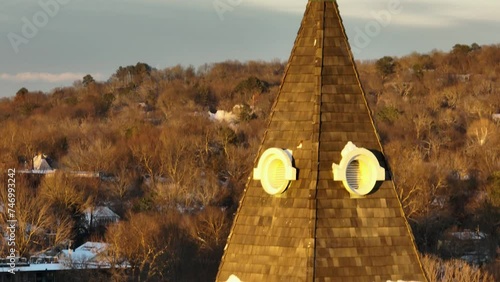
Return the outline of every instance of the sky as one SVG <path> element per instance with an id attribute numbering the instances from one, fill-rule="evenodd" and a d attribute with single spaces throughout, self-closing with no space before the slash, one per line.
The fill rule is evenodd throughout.
<path id="1" fill-rule="evenodd" d="M 212 63 L 230 60 L 287 60 L 294 42 L 306 6 L 307 0 L 67 0 L 1 0 L 0 5 L 0 97 L 12 97 L 20 88 L 25 87 L 32 91 L 40 90 L 48 93 L 56 87 L 70 86 L 90 73 L 96 80 L 105 81 L 120 67 L 143 62 L 160 69 L 178 64 L 197 67 L 205 63 Z M 448 51 L 457 43 L 499 44 L 500 0 L 337 0 L 355 59 L 364 60 L 378 59 L 384 56 L 404 56 L 413 52 L 426 53 L 434 49 Z"/>

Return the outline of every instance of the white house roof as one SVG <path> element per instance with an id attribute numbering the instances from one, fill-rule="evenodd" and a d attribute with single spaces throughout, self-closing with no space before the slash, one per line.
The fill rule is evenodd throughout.
<path id="1" fill-rule="evenodd" d="M 33 166 L 34 170 L 38 170 L 45 171 L 53 170 L 51 166 L 49 165 L 44 156 L 45 155 L 39 154 L 33 158 Z"/>
<path id="2" fill-rule="evenodd" d="M 93 218 L 115 218 L 119 219 L 121 217 L 107 207 L 105 206 L 96 206 L 98 207 L 88 208 L 84 211 L 87 220 L 91 220 L 90 219 L 91 214 Z"/>
<path id="3" fill-rule="evenodd" d="M 15 273 L 22 272 L 28 272 L 49 271 L 55 271 L 66 270 L 71 269 L 61 263 L 44 263 L 42 264 L 32 264 L 28 266 L 24 267 L 21 267 L 17 266 L 14 271 Z M 7 273 L 10 269 L 10 267 L 0 267 L 0 273 Z"/>
<path id="4" fill-rule="evenodd" d="M 69 258 L 72 260 L 79 262 L 95 262 L 98 255 L 106 251 L 108 244 L 100 242 L 86 242 L 86 243 L 77 248 L 73 251 L 69 250 L 63 250 L 62 252 L 65 258 Z"/>
<path id="5" fill-rule="evenodd" d="M 213 120 L 221 122 L 226 122 L 230 124 L 236 123 L 238 120 L 238 116 L 231 112 L 227 112 L 223 110 L 219 110 L 214 114 L 210 112 L 209 111 L 209 116 L 210 120 Z"/>
<path id="6" fill-rule="evenodd" d="M 460 240 L 482 240 L 487 238 L 487 235 L 485 234 L 486 233 L 467 230 L 468 231 L 458 232 L 452 232 L 451 235 L 456 238 Z"/>
<path id="7" fill-rule="evenodd" d="M 47 263 L 48 262 L 40 263 L 30 263 L 26 265 L 17 265 L 15 268 L 15 273 L 22 272 L 54 271 L 67 270 L 77 268 L 87 269 L 110 268 L 111 266 L 110 262 L 106 259 L 106 251 L 108 247 L 108 244 L 100 242 L 88 242 L 73 250 L 63 250 L 59 256 L 59 260 L 57 262 Z M 0 272 L 6 272 L 10 270 L 9 266 L 0 265 Z M 127 263 L 115 266 L 127 268 L 131 266 Z"/>

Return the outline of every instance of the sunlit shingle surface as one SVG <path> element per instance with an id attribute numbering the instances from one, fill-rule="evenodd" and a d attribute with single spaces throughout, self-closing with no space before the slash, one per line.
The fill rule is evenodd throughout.
<path id="1" fill-rule="evenodd" d="M 410 230 L 405 218 L 392 181 L 385 181 L 374 194 L 358 199 L 352 199 L 341 183 L 333 181 L 332 163 L 340 163 L 342 150 L 349 140 L 360 147 L 378 151 L 382 150 L 360 83 L 335 1 L 309 1 L 284 77 L 259 154 L 272 147 L 284 148 L 293 150 L 294 164 L 298 171 L 297 178 L 284 193 L 278 196 L 271 196 L 263 190 L 259 181 L 250 180 L 243 195 L 218 273 L 217 281 L 226 281 L 232 274 L 244 281 L 384 281 L 391 280 L 426 281 Z"/>

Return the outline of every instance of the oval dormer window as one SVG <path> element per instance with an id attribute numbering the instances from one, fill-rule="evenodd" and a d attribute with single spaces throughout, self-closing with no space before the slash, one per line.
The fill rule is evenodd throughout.
<path id="1" fill-rule="evenodd" d="M 367 195 L 372 192 L 376 185 L 377 181 L 381 181 L 385 180 L 385 169 L 381 167 L 377 158 L 373 153 L 366 149 L 356 147 L 352 142 L 348 142 L 342 152 L 342 159 L 339 165 L 333 163 L 332 167 L 334 179 L 336 181 L 342 181 L 344 186 L 349 193 L 354 196 L 362 196 Z"/>
<path id="2" fill-rule="evenodd" d="M 269 163 L 268 169 L 269 177 L 269 183 L 273 190 L 278 190 L 282 189 L 279 187 L 287 186 L 288 179 L 287 181 L 285 178 L 285 165 L 282 160 L 277 159 L 275 159 L 270 162 Z"/>
<path id="3" fill-rule="evenodd" d="M 263 188 L 269 195 L 277 195 L 283 193 L 288 187 L 291 181 L 292 180 L 296 180 L 296 170 L 293 166 L 292 161 L 292 151 L 275 148 L 270 148 L 263 153 L 259 160 L 257 168 L 254 169 L 253 179 L 260 180 Z"/>

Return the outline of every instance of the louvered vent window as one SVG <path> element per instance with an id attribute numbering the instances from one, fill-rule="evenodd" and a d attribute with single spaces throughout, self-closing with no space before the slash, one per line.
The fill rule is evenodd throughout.
<path id="1" fill-rule="evenodd" d="M 270 184 L 274 189 L 278 189 L 284 185 L 288 182 L 285 178 L 285 166 L 281 160 L 277 159 L 274 159 L 269 165 L 269 180 Z"/>
<path id="2" fill-rule="evenodd" d="M 269 195 L 277 195 L 282 193 L 287 189 L 290 184 L 291 180 L 296 180 L 296 170 L 293 166 L 292 151 L 275 148 L 270 148 L 263 153 L 259 160 L 257 168 L 255 168 L 253 178 L 256 180 L 260 180 L 263 188 Z"/>
<path id="3" fill-rule="evenodd" d="M 361 182 L 361 178 L 360 167 L 359 161 L 355 160 L 354 160 L 347 166 L 346 173 L 346 179 L 351 189 L 357 190 L 359 187 L 359 183 Z"/>
<path id="4" fill-rule="evenodd" d="M 385 169 L 381 167 L 377 158 L 372 152 L 366 149 L 355 146 L 352 142 L 348 142 L 348 143 L 341 152 L 342 158 L 340 164 L 332 164 L 333 177 L 335 181 L 342 181 L 344 186 L 349 193 L 354 197 L 364 196 L 370 194 L 375 188 L 377 181 L 381 181 L 385 180 Z"/>

